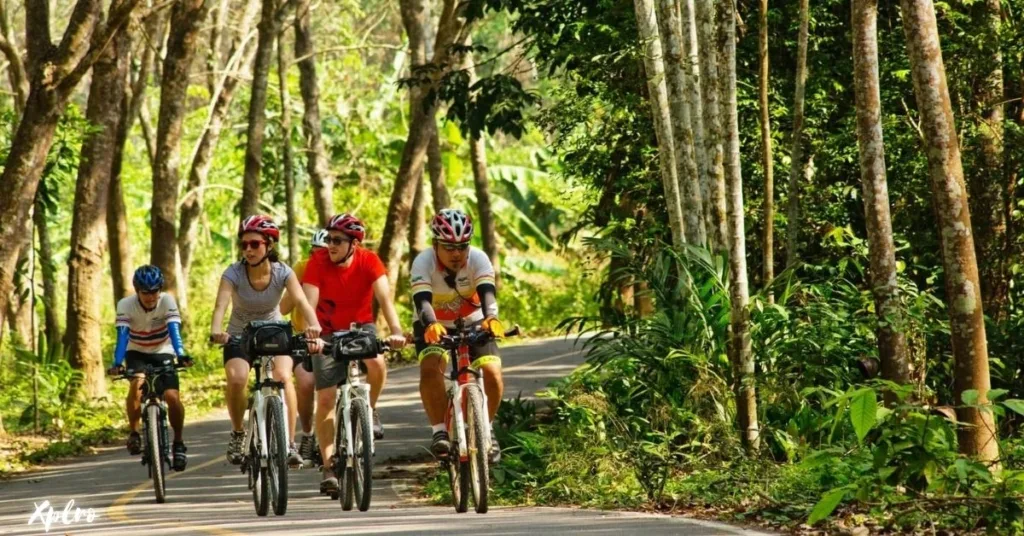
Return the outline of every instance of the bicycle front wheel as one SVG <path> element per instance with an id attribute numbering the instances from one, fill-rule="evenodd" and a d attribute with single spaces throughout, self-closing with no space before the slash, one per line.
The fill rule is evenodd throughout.
<path id="1" fill-rule="evenodd" d="M 283 405 L 281 399 L 276 397 L 270 397 L 267 401 L 268 452 L 269 456 L 268 473 L 271 492 L 271 499 L 275 515 L 281 516 L 286 512 L 288 500 L 288 467 L 287 462 L 288 450 L 287 433 Z"/>
<path id="2" fill-rule="evenodd" d="M 250 407 L 250 417 L 252 425 L 252 438 L 249 445 L 248 470 L 250 474 L 255 509 L 258 516 L 266 516 L 269 510 L 271 492 L 269 482 L 270 480 L 267 468 L 261 466 L 261 457 L 260 450 L 258 446 L 259 429 L 255 416 L 251 414 L 252 409 Z"/>
<path id="3" fill-rule="evenodd" d="M 467 440 L 472 490 L 476 513 L 486 513 L 488 509 L 489 476 L 487 440 L 489 439 L 485 433 L 487 414 L 484 407 L 482 393 L 478 385 L 473 384 L 467 387 L 466 392 L 468 398 L 467 419 L 466 426 L 468 434 Z"/>
<path id="4" fill-rule="evenodd" d="M 351 408 L 352 412 L 351 418 L 353 443 L 353 488 L 356 504 L 361 512 L 369 509 L 372 493 L 372 471 L 373 465 L 370 441 L 372 434 L 372 424 L 369 414 L 368 404 L 362 399 L 357 399 L 352 402 Z"/>
<path id="5" fill-rule="evenodd" d="M 447 462 L 450 485 L 454 506 L 457 513 L 467 512 L 470 483 L 469 462 L 464 453 L 460 452 L 459 439 L 462 433 L 457 425 L 454 413 L 454 401 L 450 399 L 448 409 L 448 428 L 451 447 Z"/>
<path id="6" fill-rule="evenodd" d="M 165 478 L 166 474 L 166 461 L 163 455 L 164 448 L 160 440 L 160 407 L 154 403 L 146 407 L 147 447 L 147 455 L 149 459 L 149 467 L 157 503 L 164 503 L 166 498 Z"/>

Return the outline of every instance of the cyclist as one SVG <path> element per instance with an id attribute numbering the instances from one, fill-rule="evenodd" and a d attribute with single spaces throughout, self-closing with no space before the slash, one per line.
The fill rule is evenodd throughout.
<path id="1" fill-rule="evenodd" d="M 224 345 L 223 355 L 226 378 L 226 396 L 232 428 L 227 454 L 228 462 L 237 465 L 241 463 L 244 434 L 243 421 L 247 406 L 247 379 L 253 361 L 239 344 L 231 342 L 231 336 L 240 336 L 248 322 L 260 320 L 282 320 L 279 307 L 283 293 L 286 289 L 293 295 L 307 322 L 306 335 L 311 341 L 318 339 L 321 330 L 314 311 L 305 299 L 298 280 L 291 268 L 278 261 L 276 245 L 280 237 L 279 227 L 268 216 L 254 215 L 243 219 L 237 232 L 242 252 L 241 262 L 231 264 L 222 275 L 215 304 L 211 328 L 210 341 Z M 273 373 L 275 379 L 284 383 L 289 436 L 294 436 L 296 413 L 296 394 L 291 378 L 293 361 L 290 355 L 275 356 Z M 289 446 L 289 465 L 295 465 L 303 463 L 292 442 Z M 223 320 L 229 301 L 232 306 L 227 332 L 223 331 Z"/>
<path id="2" fill-rule="evenodd" d="M 169 366 L 175 359 L 183 366 L 192 366 L 193 362 L 185 353 L 180 332 L 181 317 L 174 297 L 162 291 L 165 280 L 159 267 L 144 264 L 135 271 L 133 281 L 136 294 L 122 299 L 116 305 L 116 320 L 117 340 L 113 365 L 108 371 L 108 375 L 119 376 L 125 373 L 125 369 L 139 370 L 146 365 Z M 179 380 L 175 370 L 157 377 L 154 387 L 162 396 L 168 407 L 169 419 L 174 435 L 172 450 L 174 471 L 183 471 L 187 464 L 186 447 L 182 439 L 184 412 L 179 393 Z M 142 439 L 139 432 L 142 411 L 141 402 L 144 374 L 139 371 L 131 381 L 126 401 L 126 408 L 130 429 L 127 445 L 130 454 L 137 455 L 142 451 Z"/>
<path id="3" fill-rule="evenodd" d="M 491 262 L 484 252 L 469 245 L 474 228 L 470 217 L 463 211 L 449 208 L 439 211 L 432 220 L 433 247 L 420 253 L 414 260 L 411 270 L 411 290 L 415 313 L 414 328 L 420 365 L 420 395 L 433 432 L 431 451 L 438 457 L 446 457 L 450 448 L 450 440 L 444 422 L 447 403 L 444 379 L 448 356 L 445 350 L 436 345 L 447 330 L 455 327 L 455 320 L 461 318 L 469 326 L 477 326 L 500 338 L 504 338 L 504 329 L 498 317 L 498 305 L 496 300 L 495 273 Z M 471 348 L 472 367 L 484 370 L 489 419 L 493 420 L 503 395 L 503 381 L 497 343 L 493 341 Z M 500 461 L 500 450 L 492 429 L 491 449 L 489 453 L 492 463 Z"/>
<path id="4" fill-rule="evenodd" d="M 377 255 L 361 245 L 365 237 L 365 226 L 359 219 L 348 214 L 340 214 L 331 218 L 328 224 L 327 250 L 314 253 L 306 267 L 303 279 L 303 288 L 309 303 L 315 307 L 318 318 L 326 333 L 351 329 L 353 322 L 359 329 L 376 331 L 371 300 L 376 297 L 391 334 L 388 339 L 393 349 L 404 347 L 405 339 L 391 298 L 386 269 Z M 347 378 L 347 370 L 344 363 L 339 363 L 324 355 L 316 355 L 313 360 L 316 391 L 316 430 L 324 465 L 320 491 L 329 492 L 338 491 L 338 483 L 330 466 L 334 452 L 335 418 L 334 411 L 338 385 Z M 373 411 L 373 432 L 376 439 L 383 439 L 383 429 L 376 406 L 377 400 L 386 381 L 386 365 L 383 355 L 365 361 Z"/>
<path id="5" fill-rule="evenodd" d="M 313 414 L 315 394 L 313 373 L 302 367 L 300 361 L 295 361 L 294 366 L 294 374 L 296 381 L 296 388 L 298 419 L 298 424 L 301 428 L 302 432 L 296 432 L 296 436 L 302 436 L 298 440 L 298 454 L 305 461 L 313 460 L 315 453 L 315 437 L 313 429 Z M 290 314 L 294 332 L 302 332 L 307 328 L 303 316 L 294 310 L 294 299 L 287 291 L 280 305 L 282 314 Z M 318 251 L 326 248 L 328 233 L 327 229 L 319 229 L 314 234 L 311 240 L 310 257 Z M 301 283 L 309 258 L 306 258 L 299 261 L 292 267 L 298 279 Z"/>

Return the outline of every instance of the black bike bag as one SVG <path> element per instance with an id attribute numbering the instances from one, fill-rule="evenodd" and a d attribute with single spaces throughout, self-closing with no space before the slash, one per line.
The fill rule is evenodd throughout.
<path id="1" fill-rule="evenodd" d="M 332 338 L 334 342 L 333 357 L 337 360 L 357 360 L 374 358 L 381 353 L 376 336 L 372 332 L 354 331 L 340 331 L 334 333 Z"/>
<path id="2" fill-rule="evenodd" d="M 291 354 L 292 327 L 290 322 L 284 321 L 253 321 L 246 326 L 243 333 L 243 341 L 248 357 L 266 357 Z"/>

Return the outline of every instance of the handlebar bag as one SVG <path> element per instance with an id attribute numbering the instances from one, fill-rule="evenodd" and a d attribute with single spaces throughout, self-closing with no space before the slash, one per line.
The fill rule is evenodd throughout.
<path id="1" fill-rule="evenodd" d="M 291 351 L 292 327 L 289 321 L 253 321 L 246 326 L 243 336 L 247 354 L 251 357 L 265 357 L 281 355 L 289 355 Z"/>
<path id="2" fill-rule="evenodd" d="M 380 353 L 375 334 L 354 331 L 352 332 L 339 332 L 335 333 L 335 340 L 334 355 L 335 359 L 344 360 L 363 359 L 374 358 Z"/>

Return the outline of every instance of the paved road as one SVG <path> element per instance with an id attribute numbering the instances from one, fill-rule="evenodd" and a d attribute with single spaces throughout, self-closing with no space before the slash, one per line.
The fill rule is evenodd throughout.
<path id="1" fill-rule="evenodd" d="M 440 532 L 451 534 L 495 534 L 626 533 L 708 535 L 715 534 L 754 534 L 732 527 L 677 517 L 555 508 L 492 508 L 487 515 L 455 514 L 453 508 L 426 505 L 406 490 L 414 465 L 396 460 L 421 458 L 429 442 L 429 432 L 418 395 L 418 374 L 415 368 L 393 370 L 379 406 L 387 437 L 378 443 L 372 508 L 367 512 L 343 512 L 338 503 L 318 494 L 319 472 L 309 469 L 290 472 L 290 498 L 286 516 L 256 517 L 245 476 L 223 459 L 229 429 L 226 412 L 215 413 L 208 419 L 188 425 L 185 438 L 189 446 L 189 468 L 183 473 L 172 473 L 167 483 L 168 502 L 156 505 L 144 468 L 120 447 L 103 449 L 99 454 L 0 483 L 0 534 L 45 534 L 45 525 L 38 515 L 29 526 L 28 521 L 47 500 L 55 513 L 48 532 L 59 534 L 203 534 L 226 535 L 284 533 L 291 535 L 314 535 L 343 532 L 355 534 L 368 533 L 413 534 Z M 508 348 L 503 351 L 507 395 L 530 397 L 552 380 L 566 375 L 584 360 L 569 341 L 558 339 Z M 67 515 L 68 524 L 63 523 L 64 508 L 73 500 Z M 85 519 L 89 508 L 96 515 L 91 523 Z M 82 509 L 81 518 L 75 523 L 75 509 Z"/>

